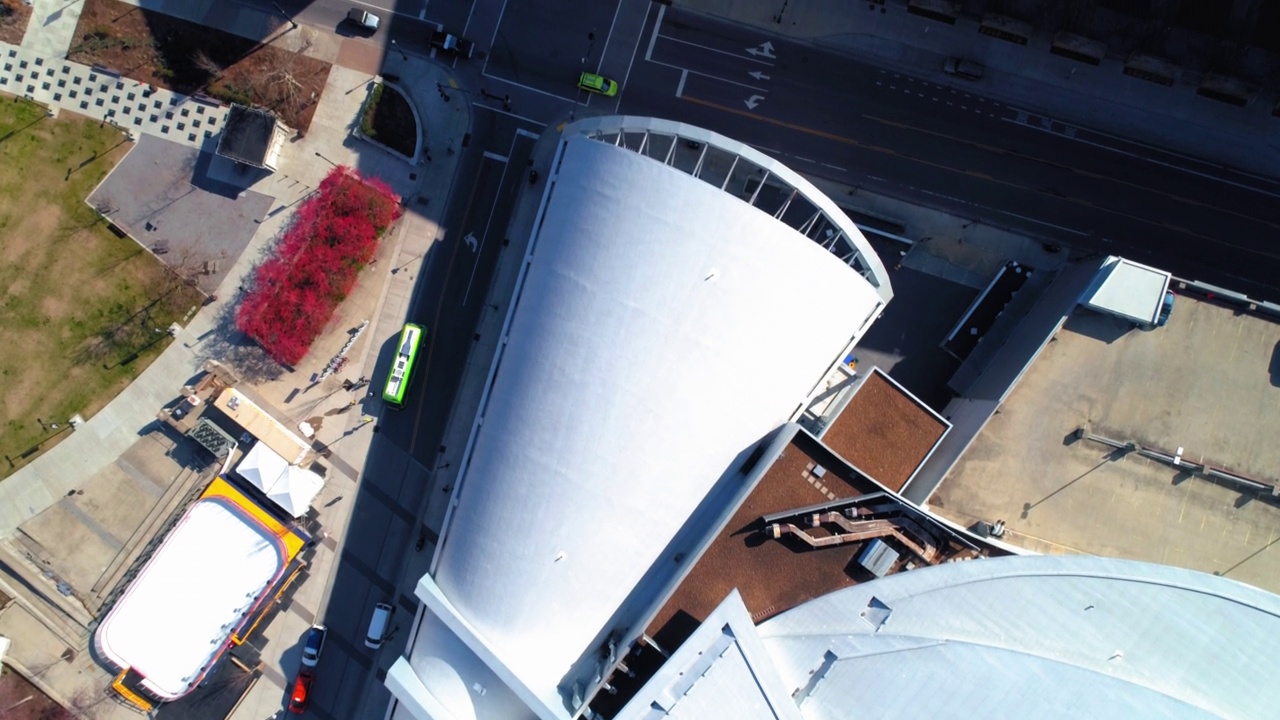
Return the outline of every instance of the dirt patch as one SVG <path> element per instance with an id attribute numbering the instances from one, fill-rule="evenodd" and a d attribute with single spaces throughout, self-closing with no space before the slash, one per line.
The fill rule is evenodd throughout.
<path id="1" fill-rule="evenodd" d="M 162 14 L 148 11 L 114 0 L 86 0 L 67 59 L 87 64 L 103 66 L 139 81 L 186 94 L 205 93 L 226 102 L 263 106 L 273 111 L 291 128 L 307 130 L 332 65 L 302 54 L 310 43 L 290 40 L 297 49 L 289 49 L 279 32 L 272 32 L 266 44 Z"/>
<path id="2" fill-rule="evenodd" d="M 21 0 L 0 0 L 0 41 L 6 42 L 16 45 L 20 45 L 24 36 L 27 25 L 33 10 Z"/>
<path id="3" fill-rule="evenodd" d="M 375 142 L 386 146 L 407 157 L 413 157 L 417 147 L 418 135 L 418 124 L 408 101 L 400 91 L 393 87 L 384 84 L 380 84 L 375 87 L 367 104 L 362 118 L 361 129 L 364 134 Z"/>
<path id="4" fill-rule="evenodd" d="M 4 666 L 0 679 L 0 715 L 7 720 L 74 720 L 74 715 L 60 706 L 14 670 Z"/>

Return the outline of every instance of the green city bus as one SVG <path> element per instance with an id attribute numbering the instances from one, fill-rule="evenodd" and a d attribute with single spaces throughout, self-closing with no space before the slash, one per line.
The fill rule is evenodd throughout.
<path id="1" fill-rule="evenodd" d="M 422 341 L 426 333 L 424 327 L 408 322 L 402 330 L 392 368 L 387 379 L 382 396 L 384 401 L 397 408 L 403 407 L 405 395 L 410 384 L 413 367 Z"/>

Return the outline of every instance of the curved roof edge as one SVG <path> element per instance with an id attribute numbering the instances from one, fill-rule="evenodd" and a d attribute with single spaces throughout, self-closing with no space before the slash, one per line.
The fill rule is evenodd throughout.
<path id="1" fill-rule="evenodd" d="M 1258 718 L 1274 708 L 1280 695 L 1265 679 L 1277 656 L 1269 639 L 1280 633 L 1280 597 L 1240 582 L 1195 571 L 1144 562 L 1087 556 L 1035 556 L 991 558 L 922 568 L 839 590 L 808 602 L 762 623 L 758 632 L 778 663 L 780 675 L 795 688 L 808 684 L 814 658 L 830 650 L 828 639 L 837 635 L 884 643 L 895 637 L 969 644 L 990 654 L 992 667 L 999 667 L 1006 652 L 1087 672 L 1076 674 L 1080 691 L 1089 691 L 1087 679 L 1100 672 L 1223 718 Z M 1036 714 L 1014 703 L 1003 706 L 1007 713 L 1026 717 Z M 1034 702 L 1033 693 L 1017 701 Z"/>
<path id="2" fill-rule="evenodd" d="M 824 193 L 802 176 L 781 162 L 742 142 L 691 124 L 658 118 L 622 115 L 610 115 L 581 119 L 564 128 L 565 135 L 574 133 L 591 137 L 618 133 L 618 145 L 644 154 L 646 143 L 650 134 L 676 136 L 680 139 L 719 149 L 737 156 L 767 171 L 769 176 L 781 179 L 821 212 L 828 222 L 839 230 L 839 235 L 847 240 L 856 253 L 857 258 L 842 258 L 855 261 L 862 266 L 860 272 L 886 303 L 894 297 L 886 268 L 855 223 Z M 643 138 L 639 147 L 631 148 L 621 139 L 628 133 L 639 133 Z M 700 158 L 692 174 L 696 175 L 703 165 Z M 674 152 L 670 152 L 666 161 L 670 164 Z"/>

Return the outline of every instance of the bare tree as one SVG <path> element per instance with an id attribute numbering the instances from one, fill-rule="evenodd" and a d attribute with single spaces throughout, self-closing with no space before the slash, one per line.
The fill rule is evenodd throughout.
<path id="1" fill-rule="evenodd" d="M 208 85 L 220 78 L 223 72 L 223 67 L 216 62 L 202 49 L 198 49 L 192 55 L 192 63 L 199 69 L 208 74 L 208 79 L 205 84 Z"/>
<path id="2" fill-rule="evenodd" d="M 289 116 L 305 108 L 312 98 L 308 87 L 315 84 L 322 69 L 317 63 L 305 62 L 309 59 L 304 54 L 311 45 L 311 41 L 307 38 L 298 48 L 287 53 L 277 53 L 278 59 L 272 68 L 262 76 L 261 83 L 256 89 L 265 106 L 280 116 Z"/>

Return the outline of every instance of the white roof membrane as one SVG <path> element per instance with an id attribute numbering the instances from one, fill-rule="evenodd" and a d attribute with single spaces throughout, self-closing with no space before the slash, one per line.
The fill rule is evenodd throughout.
<path id="1" fill-rule="evenodd" d="M 162 699 L 176 699 L 191 690 L 264 591 L 277 578 L 286 565 L 285 549 L 279 539 L 221 498 L 198 500 L 177 524 L 98 627 L 95 641 L 105 656 L 120 667 L 132 668 L 146 679 L 144 685 Z"/>
<path id="2" fill-rule="evenodd" d="M 436 579 L 445 595 L 525 684 L 545 698 L 556 697 L 556 685 L 584 652 L 706 493 L 744 451 L 796 413 L 822 376 L 884 302 L 873 287 L 848 265 L 791 228 L 717 188 L 650 158 L 584 137 L 567 137 L 528 270 L 454 511 L 438 557 Z"/>
<path id="3" fill-rule="evenodd" d="M 853 702 L 866 717 L 976 717 L 998 708 L 1002 716 L 1046 718 L 1103 717 L 1258 718 L 1272 715 L 1280 702 L 1280 689 L 1267 679 L 1280 656 L 1273 640 L 1280 635 L 1280 597 L 1230 580 L 1171 567 L 1083 556 L 1037 556 L 983 559 L 912 570 L 822 596 L 760 624 L 759 633 L 782 678 L 808 720 L 842 720 Z M 867 610 L 874 597 L 879 616 Z"/>

